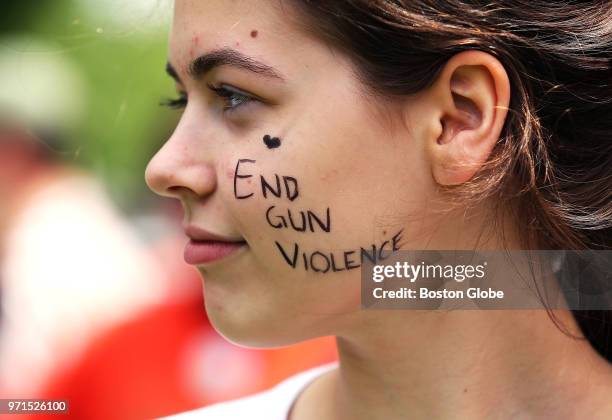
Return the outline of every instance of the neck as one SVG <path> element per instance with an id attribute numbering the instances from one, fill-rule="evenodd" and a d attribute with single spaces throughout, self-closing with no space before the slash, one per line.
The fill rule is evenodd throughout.
<path id="1" fill-rule="evenodd" d="M 340 368 L 323 376 L 305 391 L 295 408 L 316 407 L 315 416 L 295 416 L 296 420 L 308 418 L 345 420 L 386 419 L 438 419 L 539 418 L 602 418 L 602 411 L 612 418 L 612 403 L 609 398 L 612 388 L 612 369 L 610 364 L 596 353 L 587 340 L 574 338 L 583 336 L 570 311 L 561 308 L 551 311 L 564 330 L 558 329 L 545 309 L 485 310 L 361 310 L 349 313 L 334 332 L 336 336 Z M 481 224 L 476 217 L 472 225 L 451 220 L 439 223 L 439 235 L 433 236 L 428 249 L 522 249 L 510 222 L 506 220 L 506 243 L 493 240 L 485 244 L 465 243 L 468 237 L 477 238 Z"/>
<path id="2" fill-rule="evenodd" d="M 365 311 L 357 333 L 337 337 L 340 369 L 332 384 L 336 397 L 334 418 L 349 419 L 383 418 L 388 419 L 415 418 L 509 418 L 515 416 L 541 418 L 563 418 L 556 414 L 569 415 L 569 401 L 575 407 L 581 403 L 590 408 L 601 396 L 602 382 L 608 386 L 603 392 L 609 392 L 611 368 L 591 348 L 587 341 L 573 339 L 557 329 L 544 310 L 500 310 L 478 311 Z M 579 332 L 568 311 L 558 311 L 556 315 L 575 333 Z"/>

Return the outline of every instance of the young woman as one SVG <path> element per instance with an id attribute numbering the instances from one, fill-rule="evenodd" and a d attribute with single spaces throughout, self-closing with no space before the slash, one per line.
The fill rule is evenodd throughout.
<path id="1" fill-rule="evenodd" d="M 167 71 L 175 79 L 179 97 L 168 104 L 184 109 L 177 129 L 147 167 L 146 182 L 156 193 L 180 199 L 185 211 L 186 260 L 202 271 L 206 312 L 217 330 L 230 342 L 249 347 L 277 347 L 320 336 L 336 335 L 339 363 L 304 372 L 261 394 L 183 414 L 181 418 L 296 420 L 371 419 L 612 418 L 612 375 L 604 311 L 592 314 L 555 310 L 558 327 L 545 310 L 397 311 L 363 310 L 360 305 L 360 250 L 384 245 L 393 250 L 611 249 L 612 243 L 612 3 L 603 0 L 582 2 L 449 0 L 362 0 L 330 1 L 298 0 L 176 0 Z M 589 340 L 575 339 L 585 331 Z"/>

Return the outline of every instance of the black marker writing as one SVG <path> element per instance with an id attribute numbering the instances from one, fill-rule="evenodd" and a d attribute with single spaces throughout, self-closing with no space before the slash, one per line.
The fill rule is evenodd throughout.
<path id="1" fill-rule="evenodd" d="M 273 182 L 268 181 L 263 175 L 260 175 L 261 193 L 266 200 L 270 195 L 281 199 L 283 195 L 290 201 L 294 201 L 299 195 L 299 189 L 297 179 L 291 176 L 281 176 L 275 173 Z M 254 196 L 254 191 L 248 194 L 238 195 L 238 182 L 239 180 L 253 177 L 255 175 L 248 173 L 239 173 L 240 165 L 246 163 L 255 163 L 256 161 L 252 159 L 239 159 L 235 169 L 233 183 L 234 181 L 234 195 L 236 199 L 244 199 Z"/>
<path id="2" fill-rule="evenodd" d="M 285 261 L 290 266 L 294 269 L 298 268 L 298 264 L 300 253 L 302 257 L 303 266 L 306 271 L 310 271 L 322 273 L 344 271 L 359 268 L 367 258 L 373 265 L 387 258 L 394 252 L 399 250 L 403 229 L 393 236 L 390 240 L 386 240 L 379 246 L 372 244 L 368 249 L 361 247 L 357 250 L 344 251 L 340 256 L 333 252 L 325 252 L 317 250 L 310 252 L 301 250 L 298 244 L 294 243 L 292 247 L 286 248 L 277 241 L 275 243 Z M 357 252 L 360 256 L 360 261 L 356 262 L 353 258 Z"/>
<path id="3" fill-rule="evenodd" d="M 276 188 L 272 185 L 267 182 L 263 175 L 260 176 L 262 191 L 264 198 L 268 198 L 268 191 L 273 195 L 281 199 L 282 194 L 282 190 L 279 175 L 275 174 Z M 298 189 L 298 184 L 296 179 L 292 177 L 288 176 L 283 176 L 283 182 L 285 189 L 286 197 L 291 201 L 295 200 L 299 194 Z"/>
<path id="4" fill-rule="evenodd" d="M 280 146 L 281 142 L 279 138 L 277 137 L 271 137 L 271 136 L 266 134 L 265 136 L 264 134 L 263 140 L 264 144 L 270 149 L 277 148 Z"/>
<path id="5" fill-rule="evenodd" d="M 239 159 L 236 166 L 234 176 L 234 194 L 235 198 L 240 199 L 245 199 L 250 197 L 255 193 L 251 193 L 247 195 L 239 196 L 238 197 L 237 190 L 237 179 L 241 179 L 248 178 L 252 177 L 252 175 L 248 175 L 238 174 L 238 170 L 241 163 L 247 162 L 251 163 L 255 163 L 257 161 L 250 159 Z"/>
<path id="6" fill-rule="evenodd" d="M 272 205 L 267 210 L 265 214 L 268 224 L 275 229 L 289 228 L 289 227 L 299 232 L 307 232 L 305 231 L 315 232 L 317 225 L 319 230 L 329 233 L 331 230 L 331 219 L 329 206 L 326 210 L 326 214 L 322 221 L 312 210 L 300 211 L 297 214 L 289 209 L 282 211 L 282 215 L 276 208 L 276 206 Z"/>

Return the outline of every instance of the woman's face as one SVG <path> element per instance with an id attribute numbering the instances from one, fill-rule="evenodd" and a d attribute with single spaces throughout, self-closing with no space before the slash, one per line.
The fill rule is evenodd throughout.
<path id="1" fill-rule="evenodd" d="M 417 96 L 383 106 L 365 93 L 347 57 L 301 31 L 288 4 L 275 1 L 177 0 L 169 46 L 169 63 L 180 93 L 188 98 L 182 117 L 172 136 L 150 162 L 146 174 L 147 184 L 159 194 L 176 197 L 184 204 L 184 226 L 205 230 L 229 241 L 247 241 L 224 258 L 197 265 L 204 278 L 206 312 L 217 330 L 232 342 L 254 346 L 283 345 L 318 336 L 335 334 L 357 322 L 360 305 L 360 264 L 399 247 L 420 247 L 417 238 L 419 222 L 407 216 L 421 213 L 434 184 L 419 139 L 420 102 Z M 190 260 L 198 260 L 198 252 L 192 252 Z"/>

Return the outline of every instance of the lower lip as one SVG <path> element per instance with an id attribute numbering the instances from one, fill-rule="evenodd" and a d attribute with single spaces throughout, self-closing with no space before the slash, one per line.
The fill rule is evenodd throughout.
<path id="1" fill-rule="evenodd" d="M 190 265 L 204 264 L 218 261 L 233 254 L 247 246 L 245 242 L 232 242 L 210 241 L 198 241 L 190 240 L 185 247 L 184 254 L 184 260 Z"/>

